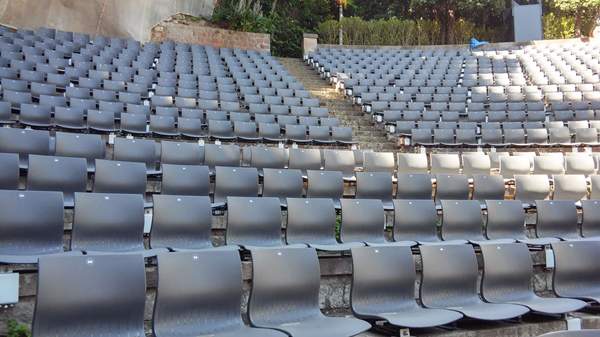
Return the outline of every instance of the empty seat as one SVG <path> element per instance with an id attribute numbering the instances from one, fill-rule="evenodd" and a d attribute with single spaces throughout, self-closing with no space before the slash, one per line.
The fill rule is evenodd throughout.
<path id="1" fill-rule="evenodd" d="M 378 199 L 382 201 L 384 209 L 391 210 L 392 208 L 393 183 L 391 174 L 387 172 L 357 172 L 355 199 Z"/>
<path id="2" fill-rule="evenodd" d="M 278 197 L 282 207 L 287 207 L 286 198 L 301 198 L 303 193 L 303 182 L 301 170 L 291 169 L 277 169 L 265 168 L 263 171 L 264 178 L 263 179 L 263 184 L 262 197 Z"/>
<path id="3" fill-rule="evenodd" d="M 200 147 L 197 143 L 177 142 L 164 141 L 160 143 L 162 148 L 161 155 L 161 164 L 199 165 L 204 159 L 204 148 Z"/>
<path id="4" fill-rule="evenodd" d="M 354 154 L 352 151 L 344 150 L 324 150 L 324 170 L 329 171 L 341 171 L 345 181 L 355 181 L 356 179 L 355 172 L 354 174 L 355 164 Z"/>
<path id="5" fill-rule="evenodd" d="M 389 242 L 385 240 L 384 233 L 384 229 L 386 225 L 386 219 L 382 201 L 377 199 L 341 199 L 342 217 L 340 227 L 340 241 L 344 243 L 357 242 L 361 242 L 371 246 L 384 245 L 392 245 L 409 246 L 416 245 L 416 242 L 410 240 Z"/>
<path id="6" fill-rule="evenodd" d="M 460 158 L 458 154 L 430 154 L 431 166 L 431 170 L 430 170 L 432 177 L 436 174 L 458 174 L 460 169 Z"/>
<path id="7" fill-rule="evenodd" d="M 160 157 L 157 158 L 157 148 L 156 150 L 157 143 L 153 140 L 135 139 L 115 138 L 113 160 L 145 163 L 147 174 L 159 174 L 161 170 L 156 168 L 158 162 L 160 162 Z"/>
<path id="8" fill-rule="evenodd" d="M 19 187 L 19 158 L 18 154 L 14 153 L 0 153 L 0 190 L 17 190 Z"/>
<path id="9" fill-rule="evenodd" d="M 405 240 L 416 241 L 419 245 L 434 244 L 464 244 L 463 240 L 451 241 L 441 241 L 438 236 L 438 219 L 436 207 L 433 201 L 429 200 L 394 200 L 394 214 L 393 235 L 394 241 L 407 241 Z"/>
<path id="10" fill-rule="evenodd" d="M 482 206 L 485 200 L 504 200 L 505 194 L 505 185 L 504 180 L 501 175 L 481 174 L 472 174 L 473 185 L 472 200 L 478 200 Z"/>
<path id="11" fill-rule="evenodd" d="M 423 306 L 429 308 L 445 308 L 457 311 L 468 317 L 484 320 L 502 320 L 520 316 L 530 311 L 528 308 L 519 305 L 509 304 L 493 304 L 483 302 L 479 297 L 477 291 L 478 264 L 475 253 L 470 245 L 458 245 L 438 246 L 419 246 L 421 252 L 423 267 L 420 292 Z"/>
<path id="12" fill-rule="evenodd" d="M 158 258 L 158 285 L 153 320 L 153 329 L 156 336 L 169 336 L 176 334 L 227 336 L 239 335 L 250 336 L 286 336 L 282 332 L 268 329 L 252 329 L 244 325 L 241 316 L 240 302 L 243 294 L 242 283 L 242 271 L 238 252 L 201 251 L 203 252 L 187 252 L 172 254 L 161 254 Z M 215 317 L 216 307 L 218 307 L 219 316 Z M 186 297 L 186 301 L 181 301 L 182 297 Z"/>
<path id="13" fill-rule="evenodd" d="M 563 156 L 552 156 L 548 155 L 546 156 L 537 156 L 533 157 L 533 174 L 544 174 L 550 177 L 554 175 L 558 175 L 563 174 Z"/>
<path id="14" fill-rule="evenodd" d="M 595 174 L 594 163 L 594 159 L 592 156 L 584 155 L 579 155 L 575 156 L 565 156 L 565 174 L 582 174 L 586 176 Z"/>
<path id="15" fill-rule="evenodd" d="M 526 175 L 530 173 L 530 159 L 525 156 L 503 156 L 499 158 L 500 166 L 500 174 L 506 179 L 514 179 L 516 175 Z"/>
<path id="16" fill-rule="evenodd" d="M 355 335 L 369 329 L 371 324 L 355 319 L 342 317 L 327 317 L 322 314 L 318 305 L 319 284 L 320 276 L 318 259 L 314 249 L 260 249 L 251 251 L 253 264 L 252 287 L 250 291 L 250 300 L 248 306 L 248 313 L 250 324 L 256 327 L 273 328 L 294 336 L 337 335 L 346 336 Z"/>
<path id="17" fill-rule="evenodd" d="M 283 169 L 286 165 L 286 156 L 285 149 L 281 148 L 269 147 L 262 147 L 256 146 L 251 148 L 251 157 L 250 166 L 257 168 L 259 175 L 263 175 L 263 168 L 274 168 Z"/>
<path id="18" fill-rule="evenodd" d="M 582 215 L 581 232 L 582 236 L 586 238 L 591 237 L 600 237 L 600 214 L 598 206 L 600 202 L 597 200 L 581 200 Z"/>
<path id="19" fill-rule="evenodd" d="M 393 174 L 394 170 L 394 154 L 391 152 L 364 152 L 364 158 L 363 167 L 365 172 L 388 172 Z"/>
<path id="20" fill-rule="evenodd" d="M 545 200 L 549 198 L 550 192 L 550 186 L 548 176 L 544 174 L 534 175 L 515 175 L 515 190 L 514 199 L 521 201 L 524 207 L 531 207 L 536 205 L 536 200 Z"/>
<path id="21" fill-rule="evenodd" d="M 144 203 L 143 196 L 138 194 L 79 193 L 75 193 L 75 207 L 71 237 L 71 250 L 78 250 L 91 254 L 95 252 L 110 253 L 126 253 L 141 254 L 145 257 L 150 257 L 169 250 L 162 248 L 157 248 L 146 250 L 143 243 L 144 219 Z"/>
<path id="22" fill-rule="evenodd" d="M 481 287 L 481 296 L 488 303 L 509 303 L 522 305 L 535 312 L 550 314 L 560 314 L 578 310 L 586 306 L 586 302 L 574 299 L 556 298 L 543 298 L 536 295 L 532 290 L 533 266 L 530 253 L 526 244 L 495 244 L 491 245 L 482 245 L 481 250 L 484 266 Z"/>
<path id="23" fill-rule="evenodd" d="M 469 178 L 476 174 L 481 174 L 485 175 L 490 174 L 491 167 L 491 163 L 489 155 L 468 155 L 467 153 L 463 153 L 462 157 L 462 161 L 463 165 L 462 173 L 467 175 Z"/>
<path id="24" fill-rule="evenodd" d="M 578 174 L 566 175 L 559 174 L 553 176 L 554 183 L 553 186 L 553 191 L 552 200 L 570 200 L 574 202 L 578 202 L 583 199 L 587 199 L 588 191 L 586 177 L 583 175 Z"/>
<path id="25" fill-rule="evenodd" d="M 436 204 L 440 204 L 440 201 L 445 199 L 456 200 L 468 200 L 470 191 L 468 176 L 463 174 L 436 174 L 435 177 L 436 181 L 435 196 L 435 200 Z"/>
<path id="26" fill-rule="evenodd" d="M 339 208 L 341 207 L 340 200 L 343 196 L 344 192 L 344 182 L 342 173 L 339 171 L 325 171 L 307 170 L 307 181 L 308 183 L 306 195 L 307 198 L 328 198 L 332 199 L 335 207 Z"/>
<path id="27" fill-rule="evenodd" d="M 77 256 L 57 258 L 40 258 L 38 270 L 38 284 L 32 332 L 36 336 L 56 334 L 66 335 L 76 331 L 91 335 L 144 335 L 144 315 L 146 295 L 144 262 L 141 255 L 96 255 L 92 256 Z"/>
<path id="28" fill-rule="evenodd" d="M 240 154 L 240 148 L 236 145 L 227 145 L 205 144 L 205 150 L 204 165 L 208 166 L 211 173 L 214 173 L 216 166 L 221 166 L 236 167 L 240 166 L 241 155 Z"/>
<path id="29" fill-rule="evenodd" d="M 50 137 L 48 131 L 36 130 L 27 130 L 8 128 L 0 128 L 0 152 L 9 153 L 15 153 L 19 154 L 19 167 L 22 169 L 27 169 L 28 165 L 28 154 L 51 155 L 50 148 Z"/>
<path id="30" fill-rule="evenodd" d="M 340 244 L 336 239 L 336 218 L 335 207 L 332 199 L 316 198 L 287 198 L 288 213 L 286 231 L 285 237 L 287 244 L 305 244 L 318 250 L 335 251 L 339 251 L 348 250 L 353 247 L 364 246 L 364 243 L 355 242 Z"/>
<path id="31" fill-rule="evenodd" d="M 413 328 L 420 328 L 447 324 L 461 318 L 462 314 L 454 311 L 441 309 L 424 309 L 417 304 L 414 297 L 414 286 L 415 276 L 413 259 L 411 250 L 407 247 L 361 247 L 352 249 L 353 278 L 351 293 L 351 307 L 354 315 L 360 318 L 368 320 L 375 320 L 386 319 L 390 324 Z M 377 301 L 376 298 L 386 298 L 386 301 Z"/>
<path id="32" fill-rule="evenodd" d="M 145 197 L 147 179 L 145 166 L 143 163 L 131 162 L 125 162 L 113 160 L 104 160 L 96 159 L 95 164 L 96 168 L 92 193 L 112 193 L 139 194 Z M 152 203 L 146 203 L 145 206 L 150 207 Z"/>
<path id="33" fill-rule="evenodd" d="M 535 232 L 537 237 L 549 237 L 558 238 L 564 240 L 582 240 L 578 227 L 577 208 L 572 200 L 536 200 L 537 212 L 536 214 L 537 218 Z"/>
<path id="34" fill-rule="evenodd" d="M 291 169 L 300 169 L 305 180 L 307 176 L 307 170 L 320 170 L 322 166 L 322 151 L 319 149 L 289 149 L 289 163 L 288 167 Z"/>
<path id="35" fill-rule="evenodd" d="M 27 177 L 26 189 L 32 191 L 59 191 L 63 193 L 65 207 L 74 207 L 74 192 L 86 192 L 87 182 L 87 161 L 83 158 L 57 157 L 49 156 L 29 155 L 29 165 Z"/>
<path id="36" fill-rule="evenodd" d="M 432 184 L 430 175 L 426 173 L 405 173 L 399 172 L 396 174 L 397 182 L 396 199 L 405 199 L 409 200 L 414 199 L 423 199 L 430 200 L 432 195 Z"/>
<path id="37" fill-rule="evenodd" d="M 204 196 L 208 196 L 209 192 L 210 177 L 209 174 L 208 167 L 196 165 L 185 165 L 163 164 L 162 167 L 162 175 L 161 194 L 168 195 L 183 195 Z"/>
<path id="38" fill-rule="evenodd" d="M 235 167 L 215 166 L 215 183 L 213 207 L 221 207 L 225 206 L 228 197 L 257 197 L 259 189 L 258 182 L 258 172 L 256 168 L 252 167 Z"/>
<path id="39" fill-rule="evenodd" d="M 407 173 L 428 173 L 428 166 L 427 155 L 423 153 L 418 154 L 410 153 L 397 153 L 398 172 Z"/>
<path id="40" fill-rule="evenodd" d="M 557 242 L 552 244 L 555 264 L 552 281 L 554 294 L 558 297 L 562 297 L 580 299 L 590 301 L 599 302 L 600 298 L 600 288 L 596 281 L 600 275 L 599 261 L 597 257 L 600 252 L 600 242 L 594 241 L 580 241 L 576 242 L 571 241 L 567 242 Z"/>

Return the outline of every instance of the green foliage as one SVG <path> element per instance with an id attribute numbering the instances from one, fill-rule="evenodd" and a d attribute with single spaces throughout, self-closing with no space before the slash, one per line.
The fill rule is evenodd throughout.
<path id="1" fill-rule="evenodd" d="M 392 46 L 429 45 L 441 44 L 440 34 L 439 23 L 432 20 L 403 20 L 395 18 L 388 20 L 377 20 L 365 21 L 357 17 L 345 18 L 342 21 L 344 32 L 343 36 L 345 45 L 388 45 Z M 457 44 L 468 44 L 471 37 L 492 42 L 501 42 L 506 41 L 507 31 L 505 27 L 489 28 L 477 27 L 474 23 L 461 19 L 456 21 L 454 30 Z M 338 44 L 339 21 L 329 20 L 319 25 L 319 42 L 325 44 Z"/>
<path id="2" fill-rule="evenodd" d="M 7 327 L 7 337 L 31 337 L 30 331 L 28 326 L 24 324 L 18 324 L 17 322 L 13 321 L 8 321 Z"/>
<path id="3" fill-rule="evenodd" d="M 600 7 L 600 0 L 553 0 L 553 5 L 563 11 L 568 12 L 574 12 L 581 8 L 587 8 Z"/>
<path id="4" fill-rule="evenodd" d="M 293 21 L 288 18 L 280 18 L 274 13 L 271 18 L 274 30 L 271 33 L 271 50 L 273 55 L 283 57 L 300 57 L 302 53 L 302 42 L 304 31 L 298 24 L 299 23 Z"/>
<path id="5" fill-rule="evenodd" d="M 571 16 L 559 16 L 554 13 L 550 12 L 542 17 L 543 23 L 543 35 L 544 39 L 564 39 L 571 38 L 575 37 L 575 17 Z"/>
<path id="6" fill-rule="evenodd" d="M 335 235 L 336 239 L 339 239 L 340 237 L 340 232 L 341 220 L 341 216 L 339 215 L 337 215 L 336 218 Z"/>

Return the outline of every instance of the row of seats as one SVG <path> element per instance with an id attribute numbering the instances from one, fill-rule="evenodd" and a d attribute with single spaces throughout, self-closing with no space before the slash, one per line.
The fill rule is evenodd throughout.
<path id="1" fill-rule="evenodd" d="M 367 330 L 383 319 L 388 326 L 418 328 L 447 325 L 464 317 L 487 321 L 511 319 L 532 312 L 547 314 L 561 314 L 579 310 L 587 306 L 587 301 L 597 302 L 597 290 L 585 282 L 598 276 L 594 255 L 600 253 L 600 244 L 596 242 L 557 242 L 552 245 L 556 261 L 553 277 L 553 290 L 558 298 L 541 298 L 532 289 L 533 265 L 525 244 L 489 244 L 480 246 L 484 265 L 481 289 L 477 289 L 478 263 L 474 249 L 468 246 L 421 246 L 420 251 L 423 263 L 418 305 L 415 299 L 415 268 L 411 251 L 406 247 L 352 247 L 353 276 L 350 303 L 353 315 L 368 322 L 346 317 L 330 317 L 322 314 L 318 306 L 320 273 L 317 255 L 312 248 L 251 250 L 252 280 L 247 309 L 250 328 L 241 320 L 240 303 L 243 294 L 241 262 L 237 252 L 206 251 L 158 254 L 158 283 L 153 315 L 153 333 L 157 336 L 168 336 L 179 333 L 220 336 L 240 335 L 251 336 L 351 336 Z M 48 257 L 40 259 L 35 313 L 33 323 L 33 334 L 62 333 L 81 328 L 91 333 L 142 334 L 146 295 L 145 273 L 141 255 L 88 255 L 75 257 Z M 61 305 L 56 307 L 56 297 Z M 64 280 L 65 274 L 72 276 Z"/>
<path id="2" fill-rule="evenodd" d="M 583 220 L 579 229 L 576 204 L 569 200 L 536 201 L 538 211 L 534 238 L 526 237 L 524 211 L 520 202 L 513 200 L 486 200 L 487 215 L 484 223 L 480 203 L 474 200 L 441 200 L 442 222 L 438 222 L 438 208 L 432 200 L 394 200 L 391 208 L 395 211 L 392 241 L 386 241 L 384 234 L 386 225 L 385 208 L 380 199 L 342 199 L 339 241 L 336 235 L 336 209 L 332 199 L 310 198 L 287 198 L 287 217 L 284 243 L 282 239 L 282 214 L 279 198 L 269 197 L 231 197 L 226 198 L 228 204 L 225 245 L 218 248 L 224 250 L 249 249 L 271 247 L 310 247 L 327 251 L 344 251 L 356 246 L 373 245 L 408 246 L 438 244 L 473 244 L 521 242 L 538 246 L 562 240 L 600 240 L 598 200 L 582 200 Z M 154 195 L 149 248 L 144 248 L 143 237 L 145 227 L 144 204 L 141 194 L 75 193 L 75 208 L 69 251 L 63 252 L 63 193 L 48 191 L 1 191 L 4 219 L 0 224 L 7 235 L 3 236 L 0 263 L 36 263 L 39 256 L 88 254 L 114 252 L 121 253 L 140 253 L 147 257 L 155 256 L 160 252 L 211 248 L 212 209 L 210 199 L 204 196 Z"/>
<path id="3" fill-rule="evenodd" d="M 432 110 L 428 111 L 408 110 L 390 110 L 386 109 L 378 112 L 372 111 L 378 122 L 384 122 L 390 124 L 400 121 L 461 123 L 466 126 L 471 124 L 465 123 L 474 123 L 484 125 L 491 123 L 500 123 L 509 125 L 514 124 L 512 128 L 527 127 L 541 127 L 548 123 L 563 126 L 564 122 L 587 121 L 591 123 L 597 123 L 596 110 L 585 110 L 575 111 L 563 110 L 554 112 L 551 116 L 543 111 L 507 111 L 503 110 L 493 111 L 488 111 L 470 110 L 462 117 L 458 111 L 448 111 Z M 555 122 L 563 122 L 559 124 Z"/>

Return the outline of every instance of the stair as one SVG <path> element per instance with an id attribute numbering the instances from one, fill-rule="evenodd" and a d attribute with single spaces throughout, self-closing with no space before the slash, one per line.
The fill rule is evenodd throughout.
<path id="1" fill-rule="evenodd" d="M 296 76 L 297 82 L 303 82 L 305 90 L 310 90 L 313 98 L 319 98 L 320 106 L 329 108 L 329 117 L 338 118 L 340 122 L 340 126 L 348 126 L 352 128 L 353 132 L 353 139 L 359 141 L 359 148 L 364 149 L 371 149 L 375 151 L 391 151 L 396 149 L 395 143 L 387 139 L 385 132 L 373 123 L 365 119 L 360 107 L 354 105 L 346 99 L 312 69 L 304 62 L 300 59 L 292 58 L 277 58 L 286 68 L 292 76 Z"/>

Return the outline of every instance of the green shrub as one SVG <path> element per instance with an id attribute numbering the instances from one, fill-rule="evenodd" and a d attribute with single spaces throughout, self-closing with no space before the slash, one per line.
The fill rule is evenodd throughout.
<path id="1" fill-rule="evenodd" d="M 271 33 L 271 52 L 274 56 L 285 57 L 300 57 L 302 54 L 302 42 L 304 31 L 298 24 L 298 23 L 287 18 L 279 18 L 275 13 L 271 18 L 273 25 L 273 30 Z"/>
<path id="2" fill-rule="evenodd" d="M 24 324 L 18 324 L 17 322 L 13 321 L 8 321 L 7 327 L 7 337 L 31 337 L 30 331 L 28 326 Z"/>
<path id="3" fill-rule="evenodd" d="M 543 23 L 543 35 L 544 39 L 563 39 L 572 38 L 576 35 L 574 34 L 575 28 L 575 17 L 573 16 L 555 15 L 552 11 L 542 17 Z"/>

